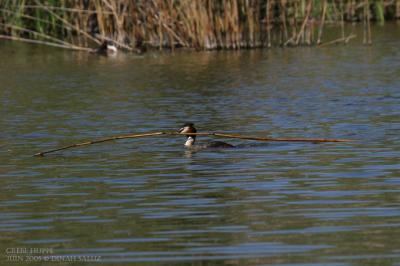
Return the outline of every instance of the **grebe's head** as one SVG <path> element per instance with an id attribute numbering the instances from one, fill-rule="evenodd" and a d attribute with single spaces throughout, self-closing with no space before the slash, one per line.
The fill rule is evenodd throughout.
<path id="1" fill-rule="evenodd" d="M 195 128 L 193 123 L 185 123 L 178 131 L 178 133 L 195 133 L 197 132 Z M 194 144 L 196 137 L 195 135 L 186 135 L 187 138 L 185 144 L 186 147 L 190 147 Z"/>
<path id="2" fill-rule="evenodd" d="M 193 123 L 187 123 L 183 124 L 181 128 L 178 131 L 178 133 L 196 133 L 196 130 Z"/>

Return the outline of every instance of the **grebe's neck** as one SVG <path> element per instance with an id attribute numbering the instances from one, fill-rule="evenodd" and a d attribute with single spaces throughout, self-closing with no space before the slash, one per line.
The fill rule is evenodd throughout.
<path id="1" fill-rule="evenodd" d="M 192 147 L 194 145 L 195 139 L 194 137 L 190 136 L 188 136 L 186 141 L 184 145 L 186 147 Z"/>

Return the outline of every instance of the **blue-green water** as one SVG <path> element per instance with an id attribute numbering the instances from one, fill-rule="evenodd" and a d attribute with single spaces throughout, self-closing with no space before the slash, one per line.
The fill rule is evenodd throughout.
<path id="1" fill-rule="evenodd" d="M 331 46 L 324 48 L 272 49 L 235 52 L 178 52 L 174 54 L 120 55 L 116 59 L 0 41 L 0 105 L 0 265 L 21 265 L 34 258 L 42 265 L 83 265 L 99 263 L 103 265 L 309 265 L 313 266 L 376 265 L 400 265 L 400 32 L 397 27 L 389 25 L 375 30 L 373 46 L 364 46 L 355 41 L 346 46 Z M 100 144 L 58 152 L 42 158 L 30 156 L 36 152 L 81 141 L 113 135 L 176 129 L 186 121 L 195 122 L 199 131 L 218 131 L 260 136 L 342 138 L 358 140 L 351 143 L 265 143 L 241 140 L 225 140 L 239 147 L 235 149 L 191 151 L 185 150 L 183 137 L 154 137 Z M 198 137 L 198 143 L 206 143 L 210 138 Z M 89 262 L 78 261 L 83 255 Z"/>

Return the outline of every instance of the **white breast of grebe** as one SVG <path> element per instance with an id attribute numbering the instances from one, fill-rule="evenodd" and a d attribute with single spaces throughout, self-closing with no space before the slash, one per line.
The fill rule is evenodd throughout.
<path id="1" fill-rule="evenodd" d="M 118 50 L 117 50 L 116 46 L 112 45 L 107 45 L 107 50 L 110 52 L 117 53 Z"/>
<path id="2" fill-rule="evenodd" d="M 186 141 L 184 145 L 186 147 L 192 147 L 195 141 L 195 139 L 193 137 L 189 136 Z"/>

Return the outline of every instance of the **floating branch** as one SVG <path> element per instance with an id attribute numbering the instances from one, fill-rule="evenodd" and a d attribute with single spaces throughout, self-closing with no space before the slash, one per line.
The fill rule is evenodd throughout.
<path id="1" fill-rule="evenodd" d="M 331 41 L 324 43 L 319 44 L 318 47 L 323 47 L 329 45 L 338 43 L 343 42 L 346 44 L 348 43 L 350 39 L 354 38 L 357 36 L 354 34 L 350 34 L 349 36 L 342 38 L 341 38 Z"/>
<path id="2" fill-rule="evenodd" d="M 232 138 L 249 140 L 264 141 L 278 141 L 301 142 L 312 142 L 316 143 L 323 142 L 350 142 L 354 140 L 340 139 L 334 139 L 312 138 L 282 138 L 262 137 L 242 136 L 242 135 L 219 133 L 208 132 L 198 133 L 189 133 L 167 132 L 153 132 L 151 133 L 133 134 L 114 136 L 97 140 L 92 140 L 80 143 L 73 144 L 54 149 L 36 153 L 34 156 L 43 156 L 46 154 L 71 148 L 79 147 L 84 146 L 116 140 L 132 138 L 148 137 L 153 136 L 167 135 L 200 136 L 211 136 L 223 138 Z"/>
<path id="3" fill-rule="evenodd" d="M 136 134 L 115 136 L 107 138 L 96 140 L 88 141 L 65 146 L 58 148 L 34 154 L 34 156 L 43 156 L 46 154 L 71 148 L 72 148 L 89 145 L 99 143 L 116 140 L 122 139 L 133 138 L 162 135 L 166 133 L 163 132 L 156 132 L 152 133 Z"/>
<path id="4" fill-rule="evenodd" d="M 341 139 L 335 139 L 313 138 L 284 138 L 262 137 L 258 137 L 246 136 L 236 135 L 221 133 L 169 133 L 172 135 L 207 135 L 224 138 L 232 138 L 249 140 L 264 141 L 278 141 L 299 142 L 351 142 L 355 140 Z"/>

